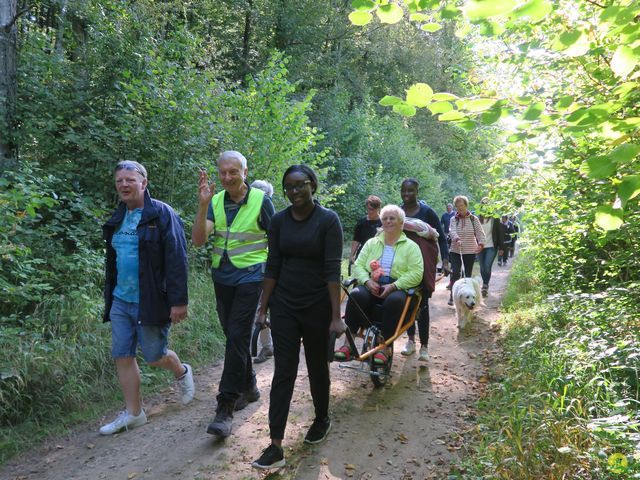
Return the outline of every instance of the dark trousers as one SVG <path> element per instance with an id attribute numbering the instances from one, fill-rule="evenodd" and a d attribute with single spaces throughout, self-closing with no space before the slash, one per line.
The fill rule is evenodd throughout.
<path id="1" fill-rule="evenodd" d="M 501 261 L 505 266 L 507 262 L 508 261 L 512 243 L 511 241 L 504 243 L 503 254 L 503 255 L 499 257 L 499 261 Z"/>
<path id="2" fill-rule="evenodd" d="M 476 253 L 470 254 L 459 254 L 454 252 L 450 252 L 450 259 L 452 270 L 451 276 L 452 282 L 454 282 L 461 278 L 462 262 L 464 262 L 465 277 L 472 277 L 473 267 L 476 257 Z"/>
<path id="3" fill-rule="evenodd" d="M 395 291 L 383 300 L 373 295 L 362 284 L 353 290 L 347 303 L 345 314 L 345 321 L 350 330 L 354 333 L 361 327 L 367 327 L 372 319 L 373 307 L 378 304 L 382 306 L 381 331 L 385 339 L 390 338 L 395 331 L 399 319 L 405 304 L 407 294 L 401 290 Z M 362 312 L 366 314 L 369 320 L 363 317 Z M 360 309 L 352 302 L 356 301 Z"/>
<path id="4" fill-rule="evenodd" d="M 417 323 L 420 342 L 421 346 L 428 346 L 430 330 L 429 299 L 426 297 L 422 297 L 422 302 L 416 323 Z M 416 329 L 415 324 L 407 329 L 407 333 L 409 337 L 414 337 Z"/>
<path id="5" fill-rule="evenodd" d="M 229 286 L 214 282 L 217 313 L 226 339 L 224 365 L 219 387 L 218 404 L 235 401 L 241 393 L 252 390 L 256 386 L 255 372 L 253 371 L 250 350 L 251 334 L 262 286 L 261 282 L 254 282 L 233 286 Z"/>
<path id="6" fill-rule="evenodd" d="M 270 310 L 271 328 L 274 350 L 274 371 L 270 394 L 269 417 L 270 438 L 278 440 L 283 439 L 298 370 L 301 338 L 304 346 L 310 389 L 316 418 L 324 418 L 328 417 L 330 383 L 328 357 L 329 327 L 331 320 L 331 303 L 327 300 L 302 310 L 293 310 L 280 303 L 276 296 L 272 296 L 269 306 Z"/>

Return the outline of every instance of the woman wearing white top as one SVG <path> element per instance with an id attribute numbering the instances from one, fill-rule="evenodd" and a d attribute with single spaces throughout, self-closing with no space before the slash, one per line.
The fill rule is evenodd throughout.
<path id="1" fill-rule="evenodd" d="M 452 282 L 457 281 L 461 275 L 462 265 L 464 261 L 464 271 L 466 277 L 471 277 L 475 260 L 477 254 L 481 252 L 485 243 L 485 235 L 482 226 L 477 217 L 468 211 L 468 199 L 464 196 L 456 196 L 454 199 L 454 205 L 456 209 L 456 213 L 455 217 L 451 219 L 450 228 L 450 234 L 452 242 L 450 252 L 450 259 L 452 270 Z M 453 305 L 453 299 L 451 293 L 448 305 Z"/>

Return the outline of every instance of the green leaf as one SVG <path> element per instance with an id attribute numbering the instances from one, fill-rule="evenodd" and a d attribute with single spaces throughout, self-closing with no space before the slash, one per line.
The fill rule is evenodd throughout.
<path id="1" fill-rule="evenodd" d="M 410 16 L 410 21 L 417 22 L 421 22 L 430 20 L 431 17 L 429 15 L 421 13 L 412 13 Z"/>
<path id="2" fill-rule="evenodd" d="M 370 11 L 374 9 L 375 5 L 374 1 L 370 0 L 354 0 L 351 2 L 351 6 L 354 10 L 359 11 Z"/>
<path id="3" fill-rule="evenodd" d="M 382 106 L 392 106 L 400 103 L 404 101 L 399 97 L 386 95 L 378 103 Z"/>
<path id="4" fill-rule="evenodd" d="M 460 15 L 461 14 L 461 10 L 451 5 L 448 5 L 440 11 L 440 14 L 441 18 L 446 19 L 452 19 Z"/>
<path id="5" fill-rule="evenodd" d="M 498 36 L 505 32 L 505 27 L 500 23 L 492 21 L 483 21 L 480 25 L 479 33 L 484 36 Z"/>
<path id="6" fill-rule="evenodd" d="M 526 105 L 530 104 L 533 99 L 532 97 L 528 96 L 522 96 L 514 98 L 516 99 L 513 100 L 520 105 Z"/>
<path id="7" fill-rule="evenodd" d="M 618 187 L 618 195 L 624 203 L 625 202 L 637 196 L 640 192 L 640 175 L 628 175 L 623 177 L 619 186 Z"/>
<path id="8" fill-rule="evenodd" d="M 635 144 L 629 143 L 621 145 L 612 151 L 610 155 L 613 161 L 618 162 L 627 162 L 635 158 L 640 152 L 640 146 Z"/>
<path id="9" fill-rule="evenodd" d="M 417 110 L 414 106 L 406 104 L 407 103 L 402 102 L 402 103 L 395 104 L 393 107 L 393 111 L 407 117 L 410 117 L 415 115 Z"/>
<path id="10" fill-rule="evenodd" d="M 439 101 L 456 100 L 458 97 L 455 95 L 450 93 L 444 92 L 438 92 L 440 93 L 436 93 L 432 96 L 434 101 Z"/>
<path id="11" fill-rule="evenodd" d="M 623 223 L 623 213 L 622 209 L 612 207 L 608 205 L 601 206 L 596 209 L 595 218 L 595 224 L 603 230 L 608 231 L 619 229 Z"/>
<path id="12" fill-rule="evenodd" d="M 451 111 L 441 114 L 438 118 L 439 121 L 455 121 L 462 120 L 467 118 L 465 114 L 464 113 L 457 110 L 451 110 Z"/>
<path id="13" fill-rule="evenodd" d="M 366 25 L 372 21 L 373 17 L 371 13 L 364 11 L 355 11 L 350 13 L 348 17 L 352 24 L 358 26 L 362 26 Z"/>
<path id="14" fill-rule="evenodd" d="M 449 111 L 453 110 L 453 105 L 450 103 L 446 101 L 442 101 L 440 102 L 436 102 L 432 103 L 426 107 L 431 111 L 431 113 L 435 115 L 436 114 L 445 113 Z"/>
<path id="15" fill-rule="evenodd" d="M 524 113 L 522 119 L 528 121 L 533 121 L 537 119 L 545 109 L 545 104 L 542 102 L 536 102 L 528 107 Z"/>
<path id="16" fill-rule="evenodd" d="M 555 107 L 558 110 L 562 111 L 567 109 L 573 104 L 574 98 L 573 96 L 569 95 L 564 95 L 556 102 Z"/>
<path id="17" fill-rule="evenodd" d="M 581 166 L 579 170 L 583 173 L 594 179 L 603 179 L 611 177 L 616 171 L 616 164 L 610 156 L 596 156 L 588 158 Z"/>
<path id="18" fill-rule="evenodd" d="M 489 125 L 494 123 L 499 120 L 502 115 L 502 109 L 498 108 L 494 108 L 481 114 L 480 119 L 481 123 L 485 125 Z"/>
<path id="19" fill-rule="evenodd" d="M 524 132 L 520 132 L 520 133 L 509 135 L 511 136 L 507 137 L 507 142 L 510 143 L 515 143 L 525 139 L 529 136 L 525 133 Z"/>
<path id="20" fill-rule="evenodd" d="M 621 45 L 616 50 L 611 61 L 611 70 L 619 77 L 627 77 L 634 69 L 638 62 L 638 56 L 633 49 L 625 45 Z"/>
<path id="21" fill-rule="evenodd" d="M 425 107 L 430 103 L 433 96 L 433 91 L 429 85 L 425 83 L 416 83 L 410 87 L 407 91 L 406 98 L 407 103 L 416 107 Z"/>
<path id="22" fill-rule="evenodd" d="M 547 0 L 531 0 L 513 11 L 513 18 L 526 19 L 531 23 L 537 23 L 544 19 L 553 9 L 553 5 Z"/>
<path id="23" fill-rule="evenodd" d="M 471 131 L 472 130 L 476 127 L 476 123 L 474 121 L 470 120 L 469 120 L 464 121 L 455 123 L 455 126 L 459 127 L 467 131 Z"/>
<path id="24" fill-rule="evenodd" d="M 557 51 L 561 51 L 566 55 L 573 57 L 583 55 L 589 51 L 589 40 L 587 35 L 583 32 L 579 30 L 575 30 L 573 31 L 565 32 L 559 35 L 553 43 L 551 47 Z"/>
<path id="25" fill-rule="evenodd" d="M 482 99 L 463 100 L 459 102 L 459 108 L 466 110 L 470 112 L 479 112 L 487 110 L 493 106 L 497 101 L 494 99 L 480 98 Z"/>
<path id="26" fill-rule="evenodd" d="M 428 24 L 423 24 L 420 28 L 422 29 L 421 30 L 433 33 L 442 29 L 442 25 L 438 23 L 426 23 Z"/>
<path id="27" fill-rule="evenodd" d="M 432 9 L 436 7 L 440 4 L 440 0 L 419 0 L 419 8 L 423 10 Z"/>
<path id="28" fill-rule="evenodd" d="M 518 3 L 514 0 L 470 0 L 463 8 L 466 17 L 471 21 L 475 21 L 483 19 L 506 14 L 512 11 Z"/>
<path id="29" fill-rule="evenodd" d="M 399 22 L 403 18 L 404 12 L 400 6 L 394 3 L 390 3 L 390 4 L 379 6 L 376 13 L 382 23 L 390 24 L 394 24 Z"/>

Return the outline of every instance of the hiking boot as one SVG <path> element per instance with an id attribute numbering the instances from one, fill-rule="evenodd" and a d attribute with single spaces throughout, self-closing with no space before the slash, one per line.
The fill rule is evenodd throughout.
<path id="1" fill-rule="evenodd" d="M 262 363 L 266 361 L 270 358 L 273 357 L 273 350 L 274 349 L 270 348 L 263 347 L 255 358 L 254 357 L 253 363 L 257 364 Z"/>
<path id="2" fill-rule="evenodd" d="M 127 431 L 131 428 L 143 425 L 147 422 L 147 418 L 143 409 L 137 416 L 131 414 L 126 410 L 120 412 L 115 420 L 101 427 L 99 431 L 101 435 L 111 435 L 123 430 Z"/>
<path id="3" fill-rule="evenodd" d="M 405 345 L 401 353 L 403 356 L 409 356 L 414 354 L 416 350 L 414 341 L 410 339 L 409 339 Z"/>
<path id="4" fill-rule="evenodd" d="M 228 437 L 231 433 L 234 407 L 236 402 L 228 402 L 228 401 L 218 405 L 215 418 L 208 426 L 207 431 L 208 434 L 216 435 L 222 438 Z"/>
<path id="5" fill-rule="evenodd" d="M 195 387 L 194 385 L 192 367 L 188 364 L 183 364 L 183 365 L 187 371 L 177 381 L 179 387 L 182 395 L 181 400 L 183 405 L 187 405 L 193 400 L 195 392 Z"/>
<path id="6" fill-rule="evenodd" d="M 313 422 L 306 435 L 303 443 L 312 444 L 316 444 L 320 443 L 325 440 L 331 428 L 331 421 L 329 417 L 322 419 L 316 418 Z"/>
<path id="7" fill-rule="evenodd" d="M 488 285 L 483 285 L 481 291 L 481 293 L 483 297 L 487 297 L 488 295 Z"/>
<path id="8" fill-rule="evenodd" d="M 239 397 L 236 402 L 234 409 L 235 411 L 239 411 L 247 407 L 251 403 L 255 402 L 260 399 L 261 394 L 256 385 L 253 389 L 247 392 L 243 392 Z"/>
<path id="9" fill-rule="evenodd" d="M 271 469 L 280 468 L 285 466 L 285 461 L 282 448 L 274 444 L 271 444 L 263 451 L 260 457 L 251 464 L 253 468 L 262 469 Z"/>
<path id="10" fill-rule="evenodd" d="M 429 360 L 429 358 L 428 347 L 423 345 L 420 349 L 419 354 L 418 360 L 424 362 L 430 361 Z"/>

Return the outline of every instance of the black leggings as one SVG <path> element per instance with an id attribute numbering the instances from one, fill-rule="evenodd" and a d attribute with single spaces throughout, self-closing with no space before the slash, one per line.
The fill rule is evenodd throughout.
<path id="1" fill-rule="evenodd" d="M 465 277 L 469 278 L 472 276 L 474 263 L 476 258 L 476 253 L 459 255 L 461 254 L 454 252 L 450 252 L 450 258 L 452 270 L 451 275 L 451 281 L 454 282 L 461 278 L 462 262 L 464 262 Z"/>
<path id="2" fill-rule="evenodd" d="M 328 300 L 316 304 L 302 310 L 293 310 L 279 302 L 275 294 L 269 302 L 272 338 L 274 349 L 274 371 L 270 395 L 269 416 L 270 438 L 278 440 L 283 439 L 298 370 L 301 337 L 304 346 L 310 389 L 315 411 L 315 418 L 324 418 L 328 416 L 330 382 L 327 352 L 329 337 L 329 327 L 331 319 L 331 305 Z"/>

